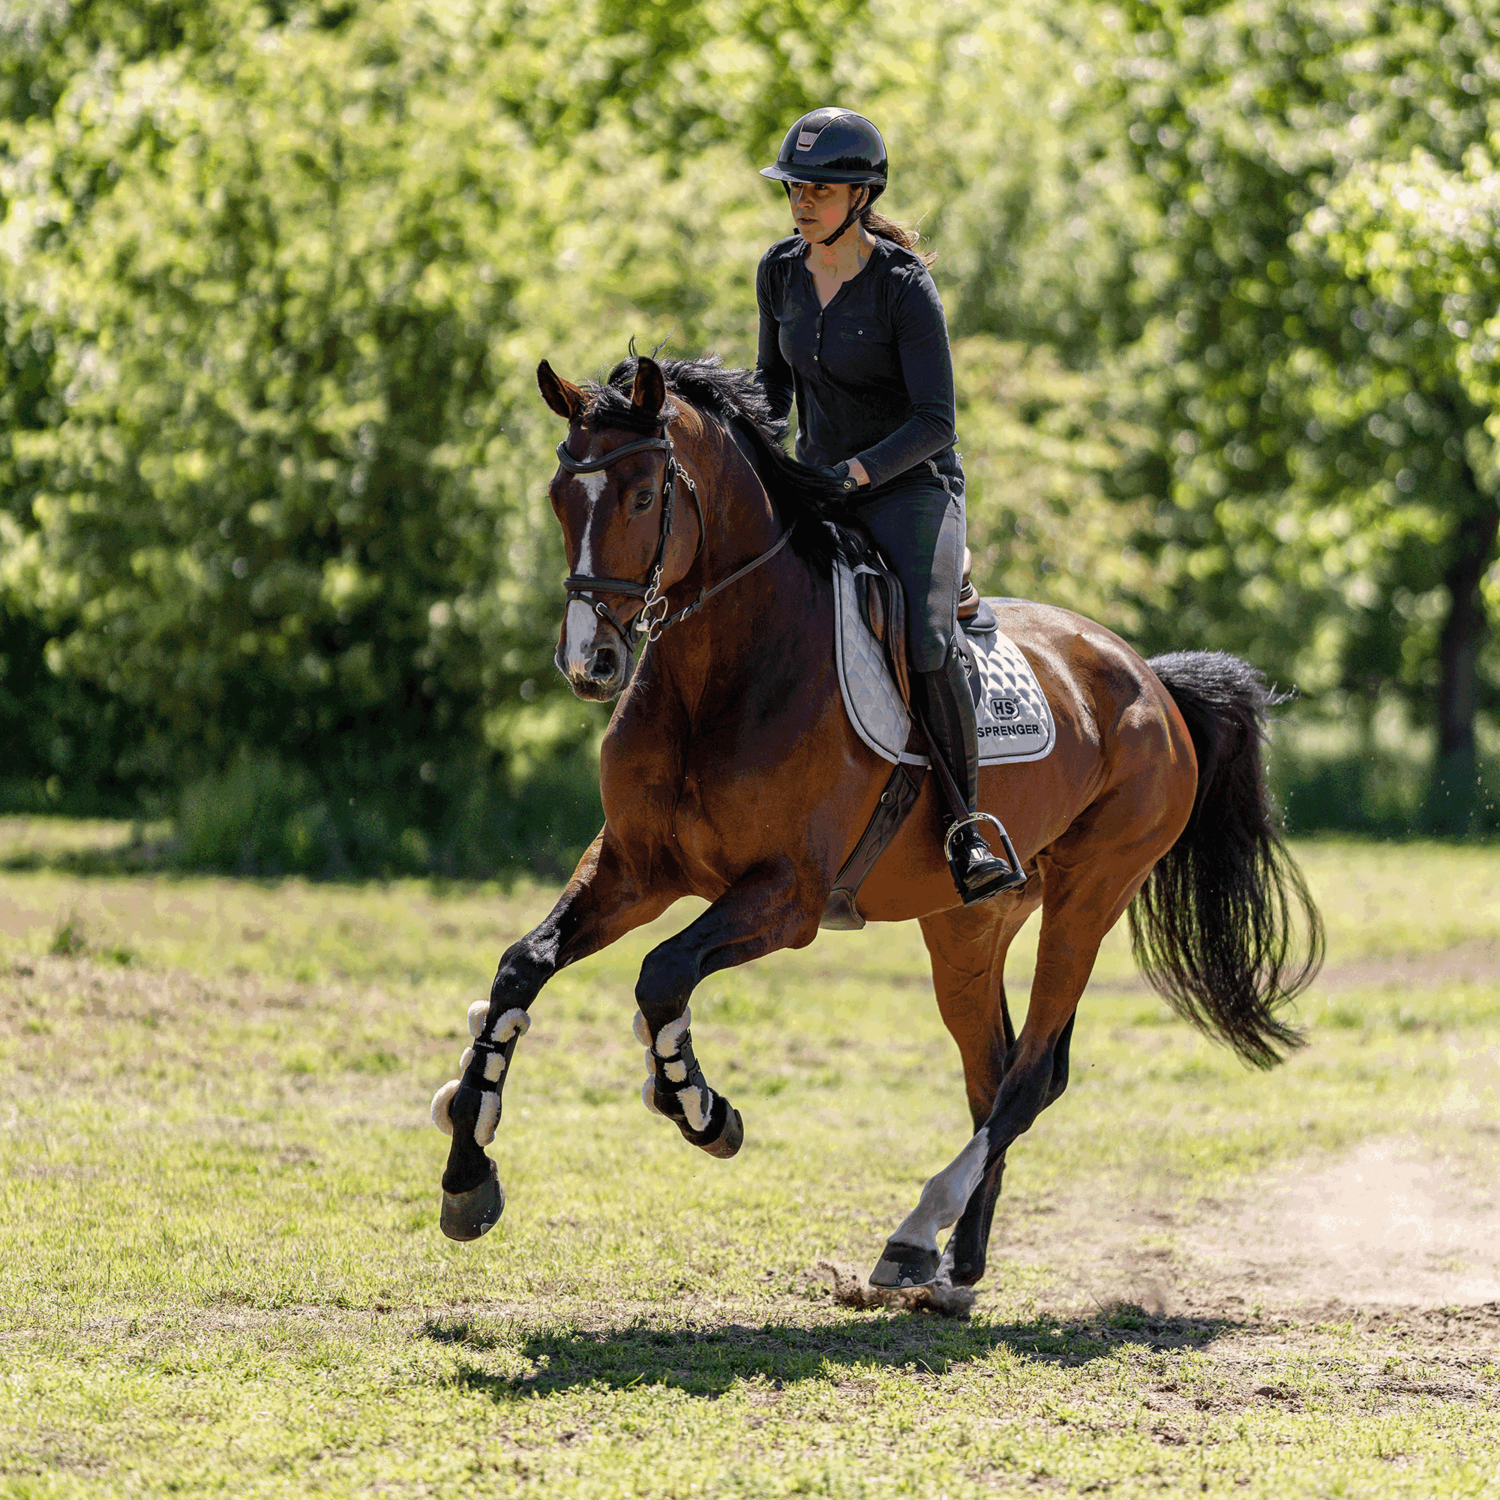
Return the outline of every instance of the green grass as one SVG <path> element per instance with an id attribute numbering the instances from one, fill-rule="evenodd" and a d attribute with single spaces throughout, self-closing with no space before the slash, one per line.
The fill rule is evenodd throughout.
<path id="1" fill-rule="evenodd" d="M 1430 1294 L 1365 1303 L 1312 1274 L 1289 1289 L 1257 1280 L 1243 1215 L 1384 1141 L 1484 1196 L 1500 1154 L 1500 852 L 1318 843 L 1298 849 L 1329 921 L 1328 975 L 1301 1008 L 1313 1045 L 1273 1075 L 1251 1074 L 1177 1022 L 1136 978 L 1122 934 L 1113 935 L 1080 1013 L 1071 1090 L 1013 1151 L 986 1284 L 971 1321 L 838 1305 L 820 1261 L 868 1267 L 922 1184 L 967 1138 L 957 1055 L 937 1019 L 916 927 L 823 935 L 811 949 L 712 978 L 694 998 L 695 1038 L 709 1077 L 745 1113 L 747 1147 L 731 1164 L 698 1154 L 639 1104 L 640 1052 L 630 1035 L 634 978 L 645 951 L 691 916 L 684 908 L 549 985 L 514 1065 L 495 1155 L 510 1199 L 502 1225 L 475 1246 L 450 1245 L 435 1226 L 444 1143 L 425 1118 L 431 1091 L 455 1071 L 469 1001 L 484 994 L 500 950 L 545 910 L 552 892 L 77 876 L 46 867 L 0 874 L 0 1495 L 924 1496 L 988 1494 L 1500 1495 L 1500 1309 L 1443 1312 Z M 1013 954 L 1012 996 L 1023 1010 L 1028 954 Z M 1410 1262 L 1434 1286 L 1448 1260 Z"/>

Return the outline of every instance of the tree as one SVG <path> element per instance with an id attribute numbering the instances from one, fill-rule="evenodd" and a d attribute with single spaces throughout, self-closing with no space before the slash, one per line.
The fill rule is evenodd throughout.
<path id="1" fill-rule="evenodd" d="M 1493 488 L 1475 457 L 1486 415 L 1459 374 L 1452 335 L 1391 282 L 1382 287 L 1327 240 L 1324 215 L 1347 185 L 1419 151 L 1451 173 L 1486 135 L 1488 111 L 1500 84 L 1500 11 L 1471 0 L 1399 5 L 1384 0 L 1229 0 L 1202 4 L 1135 3 L 1128 8 L 1135 53 L 1119 70 L 1141 171 L 1154 187 L 1160 234 L 1140 245 L 1137 264 L 1146 316 L 1134 353 L 1161 425 L 1154 483 L 1173 499 L 1159 546 L 1199 636 L 1293 664 L 1304 683 L 1368 696 L 1386 683 L 1431 706 L 1443 734 L 1434 798 L 1445 826 L 1467 826 L 1473 810 L 1473 716 L 1480 699 L 1474 668 L 1485 624 L 1476 589 L 1494 550 Z"/>
<path id="2" fill-rule="evenodd" d="M 1477 773 L 1473 720 L 1480 697 L 1480 655 L 1489 624 L 1482 585 L 1495 558 L 1500 506 L 1494 443 L 1500 432 L 1495 403 L 1500 387 L 1494 290 L 1500 270 L 1500 183 L 1487 150 L 1472 148 L 1461 173 L 1448 170 L 1429 153 L 1418 150 L 1407 164 L 1371 164 L 1351 173 L 1309 219 L 1301 244 L 1342 271 L 1349 284 L 1364 287 L 1389 365 L 1409 371 L 1408 416 L 1422 410 L 1410 397 L 1416 390 L 1445 392 L 1463 438 L 1463 458 L 1450 464 L 1449 510 L 1451 515 L 1444 578 L 1450 602 L 1439 643 L 1441 674 L 1438 693 L 1439 779 L 1455 793 L 1475 786 Z M 1456 794 L 1447 799 L 1447 830 L 1465 832 L 1473 816 L 1472 798 Z"/>

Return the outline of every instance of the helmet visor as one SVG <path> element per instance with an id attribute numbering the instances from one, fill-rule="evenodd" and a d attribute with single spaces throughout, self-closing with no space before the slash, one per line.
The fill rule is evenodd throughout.
<path id="1" fill-rule="evenodd" d="M 778 163 L 759 170 L 762 176 L 785 183 L 824 185 L 884 183 L 884 177 L 865 169 L 819 168 L 800 166 L 794 174 Z"/>

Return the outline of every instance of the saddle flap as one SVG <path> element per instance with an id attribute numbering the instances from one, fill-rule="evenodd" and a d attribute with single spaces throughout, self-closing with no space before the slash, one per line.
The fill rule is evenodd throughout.
<path id="1" fill-rule="evenodd" d="M 856 575 L 856 590 L 861 613 L 875 639 L 885 645 L 887 621 L 884 591 L 878 575 L 869 571 L 862 571 Z"/>
<path id="2" fill-rule="evenodd" d="M 857 594 L 862 613 L 873 635 L 882 645 L 886 661 L 903 703 L 909 711 L 911 703 L 911 685 L 906 650 L 906 604 L 904 591 L 897 575 L 880 567 L 863 565 L 857 574 Z"/>

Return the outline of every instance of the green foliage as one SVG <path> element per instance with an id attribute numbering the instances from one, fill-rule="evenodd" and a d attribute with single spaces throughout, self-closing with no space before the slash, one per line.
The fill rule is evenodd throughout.
<path id="1" fill-rule="evenodd" d="M 1449 330 L 1325 241 L 1358 188 L 1419 150 L 1454 170 L 1487 133 L 1487 104 L 1500 84 L 1500 13 L 1459 0 L 1400 6 L 1384 0 L 1235 0 L 1211 5 L 1135 4 L 1130 9 L 1135 54 L 1119 70 L 1141 171 L 1154 187 L 1159 230 L 1138 259 L 1145 320 L 1133 357 L 1160 428 L 1153 485 L 1174 502 L 1159 531 L 1161 561 L 1181 582 L 1171 621 L 1197 640 L 1247 649 L 1264 661 L 1284 663 L 1307 689 L 1373 692 L 1390 683 L 1423 702 L 1436 685 L 1437 628 L 1445 612 L 1444 576 L 1466 515 L 1494 508 L 1493 468 L 1473 459 L 1485 415 L 1462 380 Z"/>
<path id="2" fill-rule="evenodd" d="M 141 716 L 94 685 L 52 673 L 45 662 L 46 633 L 35 618 L 0 601 L 0 741 L 5 753 L 0 769 L 0 811 L 128 814 L 135 809 L 133 762 L 142 729 Z"/>
<path id="3" fill-rule="evenodd" d="M 1122 499 L 1109 493 L 1106 477 L 1132 462 L 1148 445 L 1150 435 L 1122 418 L 1109 378 L 1096 369 L 1072 371 L 1048 348 L 975 337 L 954 342 L 955 378 L 964 398 L 960 418 L 968 485 L 967 505 L 975 574 L 990 594 L 1043 599 L 1097 619 L 1129 637 L 1143 626 L 1140 601 L 1161 593 L 1158 567 L 1135 543 L 1152 522 L 1150 504 L 1141 497 Z"/>
<path id="4" fill-rule="evenodd" d="M 562 758 L 550 758 L 520 782 L 496 782 L 474 755 L 465 763 L 423 763 L 409 792 L 400 783 L 381 789 L 376 776 L 367 775 L 358 794 L 344 796 L 352 781 L 327 788 L 302 765 L 244 751 L 226 769 L 197 778 L 183 789 L 178 803 L 175 836 L 164 851 L 168 862 L 190 869 L 214 869 L 244 875 L 340 878 L 359 872 L 387 876 L 427 874 L 469 879 L 491 878 L 518 864 L 554 879 L 569 873 L 578 851 L 590 842 L 602 822 L 595 754 L 585 746 Z"/>
<path id="5" fill-rule="evenodd" d="M 1049 598 L 1103 618 L 1146 647 L 1229 646 L 1329 704 L 1399 694 L 1449 742 L 1465 712 L 1500 707 L 1500 654 L 1452 602 L 1479 589 L 1494 533 L 1500 332 L 1492 320 L 1498 14 L 1471 0 L 1244 0 L 919 6 L 908 0 L 678 0 L 645 8 L 618 0 L 281 0 L 248 8 L 217 0 L 157 0 L 138 6 L 20 0 L 0 15 L 0 735 L 17 747 L 2 795 L 14 804 L 116 805 L 142 794 L 182 805 L 185 849 L 232 868 L 406 868 L 530 859 L 539 842 L 526 828 L 553 768 L 586 763 L 604 715 L 572 700 L 550 666 L 564 558 L 544 499 L 557 423 L 536 399 L 531 371 L 543 355 L 575 379 L 607 370 L 629 342 L 753 358 L 753 265 L 786 224 L 781 197 L 755 173 L 798 112 L 838 98 L 880 120 L 894 177 L 883 207 L 928 238 L 956 339 L 973 547 L 987 588 Z M 450 840 L 483 827 L 483 854 L 459 860 Z M 546 860 L 582 846 L 586 798 L 567 837 Z"/>

